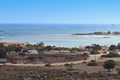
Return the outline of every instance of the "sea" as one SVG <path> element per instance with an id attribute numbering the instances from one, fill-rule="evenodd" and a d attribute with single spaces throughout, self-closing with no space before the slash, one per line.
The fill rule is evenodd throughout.
<path id="1" fill-rule="evenodd" d="M 120 36 L 115 36 L 99 35 L 73 35 L 71 34 L 80 33 L 85 33 L 102 32 L 106 32 L 110 31 L 112 32 L 116 31 L 120 32 L 120 24 L 19 24 L 15 23 L 17 24 L 0 24 L 0 41 L 3 42 L 21 42 L 25 43 L 36 44 L 42 42 L 44 42 L 46 46 L 47 45 L 65 47 L 72 47 L 89 46 L 93 44 L 97 44 L 109 46 L 109 45 L 113 44 L 117 45 L 116 44 L 120 43 Z"/>

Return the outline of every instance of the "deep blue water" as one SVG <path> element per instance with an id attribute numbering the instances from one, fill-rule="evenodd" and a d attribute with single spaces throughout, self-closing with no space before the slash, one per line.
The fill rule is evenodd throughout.
<path id="1" fill-rule="evenodd" d="M 120 26 L 119 24 L 115 24 L 114 26 L 111 24 L 0 24 L 0 39 L 1 37 L 2 41 L 6 41 L 13 42 L 13 41 L 28 42 L 33 44 L 36 43 L 43 41 L 47 45 L 63 46 L 68 47 L 76 47 L 90 45 L 95 43 L 98 44 L 107 45 L 112 44 L 116 44 L 120 42 L 120 36 L 110 36 L 110 38 L 102 38 L 105 36 L 74 36 L 70 34 L 79 33 L 85 33 L 101 31 L 103 32 L 103 31 L 107 32 L 108 31 L 120 31 Z"/>

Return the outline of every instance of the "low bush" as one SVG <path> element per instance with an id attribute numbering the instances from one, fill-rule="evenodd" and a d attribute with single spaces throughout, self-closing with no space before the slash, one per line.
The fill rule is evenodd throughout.
<path id="1" fill-rule="evenodd" d="M 72 64 L 66 64 L 68 63 L 64 64 L 64 65 L 67 69 L 68 70 L 72 70 L 73 68 Z"/>
<path id="2" fill-rule="evenodd" d="M 112 52 L 106 55 L 102 55 L 101 57 L 112 58 L 116 57 L 120 57 L 120 55 L 118 53 Z"/>
<path id="3" fill-rule="evenodd" d="M 88 62 L 83 61 L 82 63 L 84 64 Z"/>
<path id="4" fill-rule="evenodd" d="M 72 65 L 67 63 L 65 64 L 63 65 L 65 66 L 70 66 Z"/>
<path id="5" fill-rule="evenodd" d="M 93 55 L 99 54 L 101 53 L 95 50 L 93 50 L 89 53 Z"/>
<path id="6" fill-rule="evenodd" d="M 92 61 L 88 63 L 87 66 L 97 66 L 97 63 L 96 62 L 92 62 Z"/>
<path id="7" fill-rule="evenodd" d="M 47 67 L 50 67 L 52 65 L 48 63 L 44 65 Z"/>
<path id="8" fill-rule="evenodd" d="M 95 60 L 91 60 L 91 62 L 97 62 Z"/>

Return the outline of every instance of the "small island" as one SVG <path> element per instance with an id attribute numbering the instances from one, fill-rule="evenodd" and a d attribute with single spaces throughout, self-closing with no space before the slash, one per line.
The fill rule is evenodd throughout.
<path id="1" fill-rule="evenodd" d="M 106 32 L 99 32 L 87 33 L 77 33 L 71 35 L 120 35 L 120 32 L 117 31 L 113 32 L 110 31 Z"/>

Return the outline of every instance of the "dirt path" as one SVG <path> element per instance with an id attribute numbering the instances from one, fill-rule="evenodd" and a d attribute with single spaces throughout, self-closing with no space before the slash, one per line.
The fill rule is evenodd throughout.
<path id="1" fill-rule="evenodd" d="M 102 55 L 92 55 L 86 60 L 75 61 L 67 62 L 57 63 L 53 63 L 50 65 L 55 66 L 63 65 L 67 63 L 68 64 L 72 64 L 70 63 L 75 64 L 79 64 L 85 62 L 83 61 L 88 62 L 91 60 L 104 61 L 106 60 L 104 59 L 101 60 L 100 57 Z M 45 66 L 45 64 L 18 64 L 6 63 L 6 65 L 19 66 Z M 3 65 L 2 63 L 1 65 Z M 119 60 L 120 60 L 120 59 L 119 58 Z"/>
<path id="2" fill-rule="evenodd" d="M 53 63 L 50 65 L 55 66 L 63 65 L 67 63 L 68 64 L 72 64 L 70 63 L 75 64 L 79 64 L 85 61 L 86 62 L 87 62 L 94 59 L 94 57 L 93 56 L 89 56 L 91 57 L 86 60 L 75 61 L 67 62 L 57 63 Z M 18 64 L 6 63 L 6 65 L 21 66 L 45 66 L 45 64 Z"/>
<path id="3" fill-rule="evenodd" d="M 85 60 L 80 60 L 82 61 L 77 61 L 67 62 L 57 63 L 53 63 L 50 65 L 55 66 L 63 65 L 67 63 L 68 64 L 72 64 L 70 63 L 74 64 L 78 64 L 83 62 Z M 6 65 L 19 66 L 45 66 L 45 64 L 18 64 L 6 63 Z M 87 61 L 86 60 L 86 62 L 87 62 Z"/>

